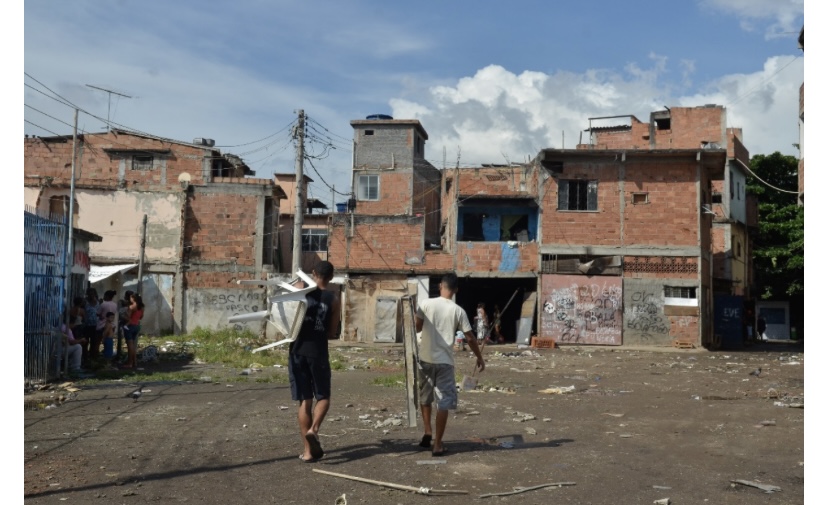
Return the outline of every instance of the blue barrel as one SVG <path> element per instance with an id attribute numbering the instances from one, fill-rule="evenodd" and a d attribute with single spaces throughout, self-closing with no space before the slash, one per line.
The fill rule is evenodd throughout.
<path id="1" fill-rule="evenodd" d="M 336 210 L 338 213 L 342 213 L 346 212 L 347 208 L 347 203 L 336 203 Z"/>

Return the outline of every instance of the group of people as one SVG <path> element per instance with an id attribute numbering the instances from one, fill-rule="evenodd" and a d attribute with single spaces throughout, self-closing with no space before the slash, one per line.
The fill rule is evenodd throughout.
<path id="1" fill-rule="evenodd" d="M 443 277 L 440 284 L 440 297 L 420 301 L 415 317 L 418 347 L 418 399 L 424 424 L 424 432 L 419 444 L 422 448 L 431 450 L 432 456 L 443 456 L 446 452 L 443 439 L 450 411 L 456 409 L 458 401 L 454 362 L 454 341 L 456 332 L 461 331 L 476 358 L 476 367 L 481 372 L 486 368 L 478 341 L 479 333 L 475 336 L 465 310 L 452 300 L 458 289 L 458 278 L 453 272 Z M 298 421 L 303 449 L 298 458 L 306 463 L 317 461 L 325 455 L 319 439 L 319 429 L 330 407 L 331 385 L 331 370 L 328 351 L 328 340 L 335 338 L 340 316 L 340 303 L 336 294 L 326 289 L 333 276 L 334 269 L 331 263 L 322 260 L 313 268 L 312 277 L 318 288 L 306 295 L 306 311 L 297 339 L 290 344 L 288 368 L 292 400 L 299 402 Z M 435 426 L 432 427 L 433 403 L 436 403 Z M 499 318 L 499 310 L 496 314 L 496 325 Z"/>
<path id="2" fill-rule="evenodd" d="M 489 344 L 504 343 L 505 339 L 501 332 L 501 311 L 498 305 L 494 305 L 493 321 L 490 326 L 489 320 L 484 303 L 479 303 L 476 310 L 475 323 L 475 328 L 477 335 L 478 344 L 484 343 Z"/>
<path id="3" fill-rule="evenodd" d="M 127 358 L 120 368 L 135 368 L 137 358 L 137 340 L 140 329 L 140 322 L 144 314 L 144 304 L 140 295 L 131 291 L 126 291 L 122 300 L 115 301 L 116 291 L 110 289 L 104 293 L 103 299 L 99 299 L 97 291 L 91 287 L 86 290 L 86 296 L 74 298 L 68 317 L 68 323 L 64 323 L 61 327 L 68 349 L 69 373 L 80 373 L 83 367 L 88 368 L 103 355 L 104 359 L 111 360 L 116 357 L 115 343 L 120 331 L 127 344 Z"/>

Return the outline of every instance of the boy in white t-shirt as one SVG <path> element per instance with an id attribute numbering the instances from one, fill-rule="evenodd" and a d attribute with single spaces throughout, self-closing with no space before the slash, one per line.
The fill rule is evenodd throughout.
<path id="1" fill-rule="evenodd" d="M 457 406 L 457 388 L 455 379 L 453 347 L 456 331 L 462 331 L 471 349 L 477 358 L 477 367 L 481 372 L 485 369 L 485 364 L 466 312 L 452 300 L 458 288 L 458 280 L 456 274 L 450 273 L 441 278 L 439 297 L 425 300 L 419 304 L 415 319 L 418 341 L 420 367 L 419 372 L 419 398 L 424 426 L 424 434 L 420 443 L 421 447 L 427 448 L 431 446 L 432 438 L 431 413 L 433 401 L 437 401 L 436 428 L 433 438 L 432 456 L 442 456 L 445 452 L 442 441 L 447 422 L 449 410 L 455 410 Z"/>

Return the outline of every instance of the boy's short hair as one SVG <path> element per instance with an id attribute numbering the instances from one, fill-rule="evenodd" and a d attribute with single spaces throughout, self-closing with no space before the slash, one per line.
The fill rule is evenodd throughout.
<path id="1" fill-rule="evenodd" d="M 330 281 L 333 277 L 334 269 L 333 265 L 329 262 L 324 260 L 319 262 L 313 267 L 313 271 L 320 277 L 326 280 L 326 281 Z"/>
<path id="2" fill-rule="evenodd" d="M 447 273 L 442 277 L 441 282 L 448 289 L 453 292 L 457 290 L 458 286 L 458 276 L 454 273 Z"/>

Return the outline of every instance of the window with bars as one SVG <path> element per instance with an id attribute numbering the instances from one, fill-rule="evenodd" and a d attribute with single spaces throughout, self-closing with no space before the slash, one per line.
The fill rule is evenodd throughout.
<path id="1" fill-rule="evenodd" d="M 302 229 L 302 252 L 323 252 L 327 251 L 328 234 L 326 229 Z"/>
<path id="2" fill-rule="evenodd" d="M 560 180 L 558 183 L 558 210 L 571 211 L 597 211 L 597 181 L 577 180 Z"/>
<path id="3" fill-rule="evenodd" d="M 686 287 L 668 286 L 664 286 L 664 297 L 667 298 L 695 299 L 697 298 L 696 287 Z"/>
<path id="4" fill-rule="evenodd" d="M 145 171 L 153 169 L 153 156 L 143 155 L 134 155 L 132 159 L 132 170 L 138 170 Z"/>

